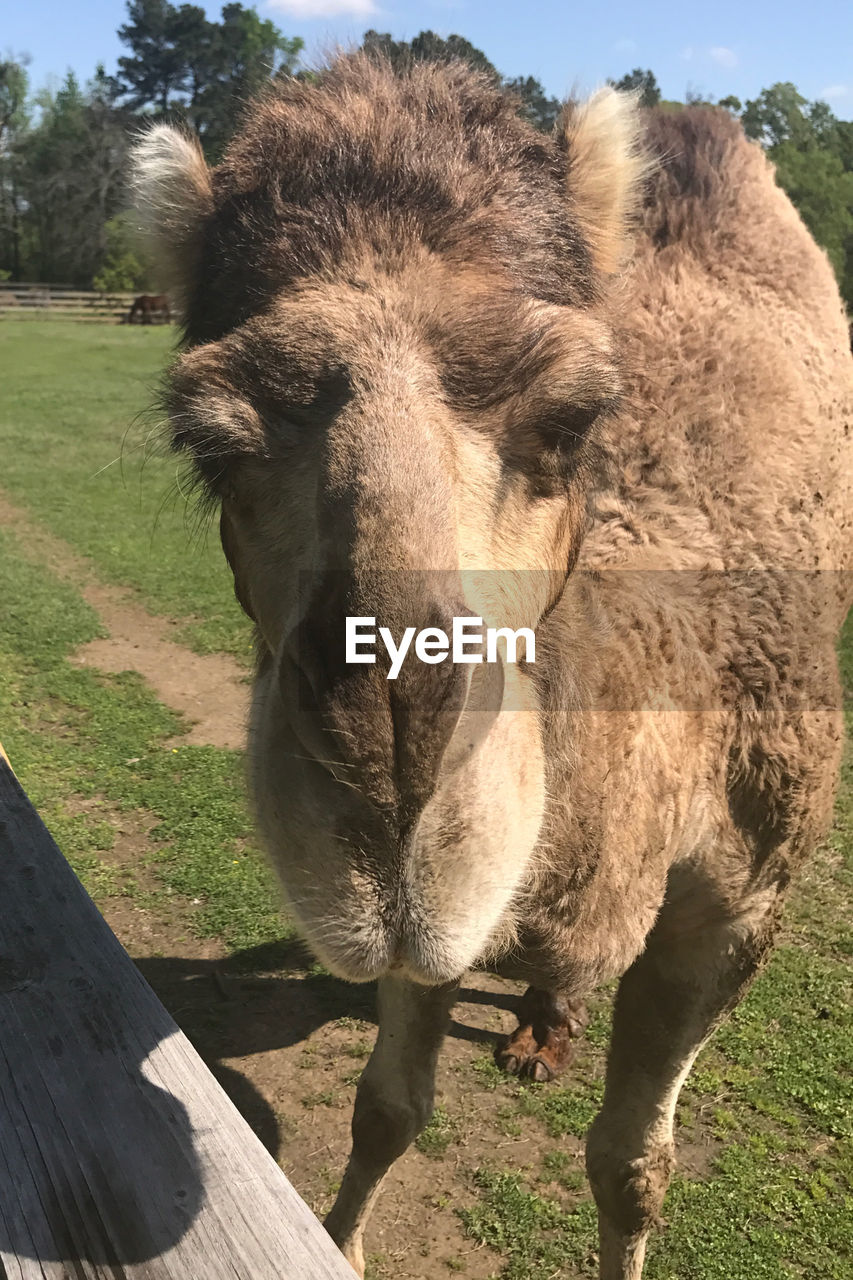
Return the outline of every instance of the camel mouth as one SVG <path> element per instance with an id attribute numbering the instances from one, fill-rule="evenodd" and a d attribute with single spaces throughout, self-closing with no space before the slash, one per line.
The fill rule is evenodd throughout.
<path id="1" fill-rule="evenodd" d="M 450 916 L 421 879 L 422 868 L 411 836 L 400 841 L 398 859 L 413 859 L 407 867 L 399 865 L 357 869 L 352 865 L 337 883 L 337 894 L 315 892 L 292 904 L 298 927 L 310 949 L 335 976 L 354 983 L 373 982 L 392 975 L 429 988 L 460 980 L 482 948 L 478 899 L 460 893 Z"/>
<path id="2" fill-rule="evenodd" d="M 454 952 L 454 948 L 431 931 L 407 931 L 405 937 L 378 926 L 370 938 L 341 939 L 338 943 L 329 941 L 327 931 L 322 922 L 314 921 L 302 927 L 308 945 L 324 965 L 337 977 L 352 983 L 369 983 L 390 976 L 430 988 L 458 981 L 471 965 Z"/>
<path id="3" fill-rule="evenodd" d="M 495 709 L 502 695 L 503 668 L 482 666 L 494 682 L 463 706 L 428 795 L 408 794 L 406 805 L 394 785 L 395 722 L 377 710 L 374 723 L 388 735 L 371 757 L 357 758 L 362 742 L 377 748 L 377 736 L 366 736 L 356 715 L 345 726 L 352 731 L 323 751 L 324 740 L 310 734 L 317 717 L 295 726 L 288 712 L 295 702 L 282 696 L 280 667 L 271 660 L 256 685 L 250 741 L 251 779 L 258 819 L 289 910 L 307 945 L 328 970 L 344 980 L 363 984 L 392 974 L 426 987 L 456 981 L 469 970 L 506 914 L 539 833 L 544 803 L 544 768 L 538 739 L 530 740 L 528 716 L 501 716 Z M 515 786 L 495 785 L 505 761 L 523 757 L 526 764 Z"/>

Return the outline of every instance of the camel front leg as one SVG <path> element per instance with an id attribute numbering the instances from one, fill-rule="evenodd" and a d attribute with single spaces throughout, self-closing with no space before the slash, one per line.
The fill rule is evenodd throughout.
<path id="1" fill-rule="evenodd" d="M 623 977 L 617 995 L 603 1106 L 590 1131 L 587 1143 L 587 1169 L 599 1213 L 600 1249 L 600 1280 L 641 1280 L 648 1233 L 658 1219 L 674 1164 L 673 1123 L 678 1094 L 703 1043 L 741 996 L 771 944 L 777 915 L 763 903 L 735 920 L 673 939 L 652 935 L 648 948 Z"/>
<path id="2" fill-rule="evenodd" d="M 363 1233 L 387 1170 L 426 1126 L 433 1112 L 435 1071 L 438 1052 L 445 1034 L 458 989 L 458 983 L 430 989 L 404 980 L 385 978 L 379 981 L 378 998 L 379 1029 L 376 1044 L 358 1085 L 352 1124 L 353 1147 L 339 1193 L 324 1225 L 359 1276 L 364 1274 Z"/>

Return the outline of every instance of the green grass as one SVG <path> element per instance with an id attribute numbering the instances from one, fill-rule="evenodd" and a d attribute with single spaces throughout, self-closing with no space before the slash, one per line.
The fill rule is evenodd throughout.
<path id="1" fill-rule="evenodd" d="M 250 649 L 250 628 L 233 598 L 231 580 L 220 549 L 217 527 L 198 532 L 193 511 L 176 487 L 179 461 L 163 454 L 159 416 L 148 413 L 176 331 L 169 327 L 87 325 L 58 321 L 4 321 L 0 325 L 0 365 L 4 372 L 0 402 L 0 448 L 3 460 L 0 486 L 58 536 L 93 560 L 102 579 L 135 587 L 149 610 L 184 620 L 179 636 L 199 652 L 225 650 L 246 659 Z M 160 456 L 150 456 L 156 445 Z"/>
<path id="2" fill-rule="evenodd" d="M 528 1085 L 519 1087 L 520 1108 L 525 1114 L 538 1118 L 543 1124 L 549 1136 L 560 1137 L 568 1134 L 577 1137 L 584 1137 L 599 1108 L 603 1095 L 603 1080 L 581 1080 L 574 1075 L 571 1084 L 552 1088 L 546 1085 Z"/>
<path id="3" fill-rule="evenodd" d="M 447 1152 L 451 1144 L 458 1142 L 461 1131 L 461 1124 L 455 1117 L 451 1116 L 443 1106 L 439 1105 L 435 1109 L 429 1123 L 416 1140 L 417 1150 L 433 1159 L 441 1159 Z"/>
<path id="4" fill-rule="evenodd" d="M 666 1202 L 667 1231 L 651 1247 L 645 1280 L 768 1280 L 807 1277 L 811 1280 L 848 1280 L 853 1270 L 851 1160 L 850 1148 L 810 1158 L 792 1150 L 778 1135 L 755 1135 L 727 1146 L 714 1163 L 713 1176 L 703 1181 L 675 1177 Z"/>
<path id="5" fill-rule="evenodd" d="M 96 812 L 74 813 L 70 802 L 95 798 L 118 811 L 137 811 L 153 818 L 150 861 L 164 892 L 201 900 L 190 918 L 198 934 L 220 936 L 230 947 L 241 948 L 279 939 L 288 930 L 277 909 L 271 873 L 253 844 L 242 779 L 242 758 L 237 752 L 180 744 L 181 719 L 159 703 L 141 679 L 133 673 L 106 675 L 68 663 L 68 652 L 100 632 L 97 619 L 75 590 L 29 559 L 25 548 L 9 535 L 0 533 L 0 716 L 6 748 L 30 796 L 89 889 L 97 895 L 119 883 L 106 877 L 100 854 L 110 852 L 114 829 Z M 167 746 L 177 734 L 178 746 Z"/>
<path id="6" fill-rule="evenodd" d="M 595 1235 L 595 1209 L 589 1200 L 572 1209 L 565 1209 L 556 1201 L 527 1190 L 519 1173 L 481 1169 L 474 1174 L 474 1183 L 481 1201 L 475 1208 L 459 1210 L 459 1214 L 471 1238 L 501 1254 L 504 1261 L 501 1274 L 506 1280 L 525 1280 L 571 1274 L 594 1275 L 591 1265 Z"/>

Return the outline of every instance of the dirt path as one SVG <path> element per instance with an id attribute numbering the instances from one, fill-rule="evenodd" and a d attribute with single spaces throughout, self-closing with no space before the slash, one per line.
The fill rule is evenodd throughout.
<path id="1" fill-rule="evenodd" d="M 223 654 L 198 655 L 170 638 L 178 622 L 148 613 L 130 589 L 105 584 L 99 580 L 91 563 L 45 529 L 0 491 L 0 526 L 8 529 L 53 572 L 74 584 L 88 604 L 95 610 L 109 635 L 81 646 L 70 660 L 79 665 L 90 665 L 107 672 L 136 671 L 147 681 L 161 702 L 186 716 L 192 727 L 180 740 L 194 744 L 231 748 L 244 746 L 249 690 L 246 674 L 231 656 Z"/>

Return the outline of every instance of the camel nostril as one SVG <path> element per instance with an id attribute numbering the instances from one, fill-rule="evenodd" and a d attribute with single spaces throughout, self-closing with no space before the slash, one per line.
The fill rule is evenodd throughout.
<path id="1" fill-rule="evenodd" d="M 421 659 L 411 636 L 432 629 L 452 636 L 454 618 L 475 616 L 454 596 L 440 597 L 424 592 L 412 595 L 404 612 L 403 601 L 389 600 L 389 596 L 354 600 L 352 586 L 332 580 L 324 591 L 315 591 L 305 615 L 284 641 L 280 656 L 279 681 L 284 709 L 296 738 L 319 762 L 331 758 L 345 765 L 347 782 L 389 797 L 410 817 L 429 800 L 441 777 L 464 763 L 484 740 L 503 701 L 503 663 L 457 661 L 450 650 L 441 662 Z M 372 661 L 347 661 L 347 625 L 349 609 L 358 609 L 353 617 L 371 620 L 367 630 Z M 407 632 L 410 646 L 399 663 L 387 641 L 390 634 L 399 647 Z"/>
<path id="2" fill-rule="evenodd" d="M 345 621 L 343 617 L 339 619 L 318 610 L 307 615 L 288 635 L 283 646 L 283 655 L 300 673 L 299 686 L 304 696 L 308 695 L 311 702 L 319 702 L 331 686 L 343 679 L 347 673 L 345 646 Z"/>

